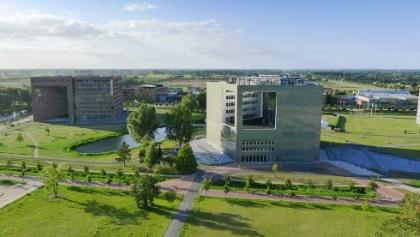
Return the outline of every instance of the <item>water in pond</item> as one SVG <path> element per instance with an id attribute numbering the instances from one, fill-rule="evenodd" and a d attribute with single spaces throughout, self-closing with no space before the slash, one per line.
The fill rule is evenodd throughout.
<path id="1" fill-rule="evenodd" d="M 115 151 L 120 148 L 123 142 L 127 143 L 128 144 L 130 148 L 138 146 L 140 144 L 136 142 L 131 138 L 129 134 L 126 134 L 121 136 L 108 138 L 88 144 L 76 147 L 75 150 L 82 153 L 99 153 L 104 152 Z M 166 138 L 166 133 L 165 128 L 158 128 L 156 134 L 154 142 L 155 141 L 160 141 Z"/>

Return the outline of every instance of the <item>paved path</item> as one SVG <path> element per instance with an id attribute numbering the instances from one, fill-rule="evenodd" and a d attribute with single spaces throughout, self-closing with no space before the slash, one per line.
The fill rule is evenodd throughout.
<path id="1" fill-rule="evenodd" d="M 23 134 L 25 135 L 31 139 L 34 145 L 34 149 L 33 156 L 35 158 L 39 158 L 38 155 L 39 150 L 39 146 L 37 142 L 31 135 L 32 134 L 27 133 Z"/>
<path id="2" fill-rule="evenodd" d="M 0 193 L 2 193 L 2 195 L 0 195 L 0 208 L 2 208 L 15 201 L 19 199 L 29 193 L 35 190 L 42 185 L 41 181 L 35 178 L 33 178 L 29 177 L 25 179 L 26 183 L 25 185 L 16 185 L 8 187 L 6 186 L 1 186 L 0 184 Z M 0 179 L 9 179 L 4 175 L 0 174 Z M 15 178 L 9 178 L 12 179 L 17 179 Z"/>
<path id="3" fill-rule="evenodd" d="M 193 181 L 192 182 L 189 188 L 186 192 L 184 198 L 181 203 L 179 208 L 176 213 L 175 213 L 171 222 L 168 228 L 165 233 L 164 237 L 177 237 L 182 229 L 187 217 L 188 213 L 192 207 L 195 197 L 197 194 L 200 187 L 201 180 L 203 179 L 203 175 L 205 174 L 202 170 L 198 170 Z"/>
<path id="4" fill-rule="evenodd" d="M 408 185 L 402 183 L 396 180 L 388 178 L 383 178 L 385 179 L 381 179 L 390 183 L 391 183 L 396 186 L 410 191 L 410 192 L 419 193 L 420 193 L 420 189 L 419 188 L 415 188 Z"/>

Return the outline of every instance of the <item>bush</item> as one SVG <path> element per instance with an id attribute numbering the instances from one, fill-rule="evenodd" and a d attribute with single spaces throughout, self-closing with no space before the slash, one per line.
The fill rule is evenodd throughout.
<path id="1" fill-rule="evenodd" d="M 291 197 L 296 196 L 296 193 L 292 191 L 290 191 L 289 193 L 288 191 L 288 196 Z"/>

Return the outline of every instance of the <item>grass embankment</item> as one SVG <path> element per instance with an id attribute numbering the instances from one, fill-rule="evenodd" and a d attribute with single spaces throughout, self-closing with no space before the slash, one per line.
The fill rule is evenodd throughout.
<path id="1" fill-rule="evenodd" d="M 181 235 L 182 236 L 266 236 L 339 236 L 343 237 L 362 236 L 374 236 L 375 232 L 380 230 L 381 225 L 383 221 L 394 217 L 397 213 L 397 209 L 378 207 L 371 207 L 371 211 L 362 211 L 360 206 L 356 206 L 325 204 L 297 203 L 278 201 L 258 200 L 206 197 L 200 201 L 195 203 Z"/>
<path id="2" fill-rule="evenodd" d="M 87 187 L 78 187 L 60 186 L 59 191 L 60 198 L 50 198 L 50 192 L 42 189 L 37 190 L 19 200 L 0 210 L 0 236 L 7 236 L 163 236 L 170 222 L 173 213 L 179 205 L 179 199 L 171 204 L 160 197 L 155 199 L 155 206 L 147 211 L 138 209 L 135 203 L 134 198 L 130 196 L 128 191 L 106 189 Z"/>

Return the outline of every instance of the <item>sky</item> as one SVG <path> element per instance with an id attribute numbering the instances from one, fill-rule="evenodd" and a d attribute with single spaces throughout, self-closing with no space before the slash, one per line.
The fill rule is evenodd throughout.
<path id="1" fill-rule="evenodd" d="M 420 1 L 414 0 L 222 0 L 155 0 L 142 1 L 100 0 L 0 0 L 0 69 L 7 69 L 107 69 L 144 69 L 148 68 L 167 69 L 420 69 Z"/>

